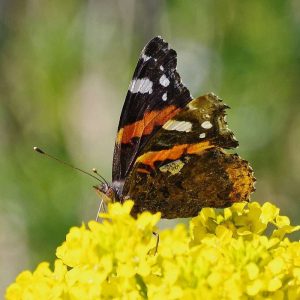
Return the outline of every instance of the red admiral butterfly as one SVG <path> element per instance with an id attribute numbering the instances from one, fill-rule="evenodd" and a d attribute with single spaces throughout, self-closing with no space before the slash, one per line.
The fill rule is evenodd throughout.
<path id="1" fill-rule="evenodd" d="M 250 195 L 254 190 L 255 179 L 252 170 L 247 161 L 243 160 L 236 154 L 228 154 L 223 150 L 237 147 L 238 143 L 233 134 L 228 128 L 225 118 L 225 111 L 228 107 L 218 97 L 210 93 L 192 100 L 189 90 L 182 84 L 181 79 L 176 70 L 177 60 L 177 55 L 161 37 L 155 37 L 143 49 L 130 84 L 120 118 L 114 152 L 112 174 L 112 184 L 103 184 L 96 188 L 106 200 L 122 202 L 129 198 L 134 200 L 133 217 L 146 210 L 154 213 L 160 211 L 163 218 L 191 217 L 197 215 L 202 207 L 227 207 L 233 203 L 245 200 L 249 201 Z"/>

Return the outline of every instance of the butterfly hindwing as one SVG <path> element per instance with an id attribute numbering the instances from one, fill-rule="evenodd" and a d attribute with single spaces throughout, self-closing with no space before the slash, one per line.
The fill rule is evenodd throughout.
<path id="1" fill-rule="evenodd" d="M 125 183 L 123 193 L 135 200 L 133 215 L 146 210 L 154 212 L 161 211 L 164 218 L 189 217 L 194 216 L 204 207 L 210 206 L 215 207 L 225 207 L 239 201 L 248 200 L 253 189 L 254 179 L 251 168 L 246 161 L 241 159 L 237 154 L 226 154 L 222 148 L 235 148 L 238 144 L 232 132 L 228 129 L 225 117 L 225 110 L 227 106 L 219 98 L 212 94 L 208 94 L 191 101 L 186 107 L 167 122 L 160 129 L 146 146 L 136 160 L 134 166 Z"/>
<path id="2" fill-rule="evenodd" d="M 129 173 L 137 157 L 154 134 L 170 119 L 185 107 L 192 99 L 188 90 L 182 83 L 179 75 L 176 70 L 177 60 L 176 52 L 168 47 L 168 44 L 159 37 L 155 37 L 146 45 L 141 54 L 131 82 L 129 88 L 122 111 L 119 124 L 115 147 L 113 163 L 113 182 L 116 187 L 120 186 L 120 192 L 125 178 Z"/>
<path id="3" fill-rule="evenodd" d="M 128 195 L 127 198 L 134 199 L 134 205 L 132 213 L 134 216 L 146 210 L 154 213 L 160 211 L 163 218 L 180 218 L 196 216 L 203 207 L 214 207 L 218 208 L 230 206 L 235 202 L 249 200 L 249 196 L 254 191 L 252 170 L 246 161 L 241 159 L 238 155 L 228 154 L 224 153 L 220 148 L 212 148 L 208 150 L 192 154 L 182 154 L 179 159 L 167 161 L 158 168 L 152 173 L 139 172 L 139 164 L 135 165 L 130 175 L 130 181 L 125 181 L 124 191 Z"/>

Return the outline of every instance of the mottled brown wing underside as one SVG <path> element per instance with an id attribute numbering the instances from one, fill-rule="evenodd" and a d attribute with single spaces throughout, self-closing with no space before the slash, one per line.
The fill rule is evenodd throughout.
<path id="1" fill-rule="evenodd" d="M 252 174 L 252 170 L 246 161 L 241 159 L 238 155 L 228 154 L 224 153 L 220 148 L 211 148 L 198 154 L 187 155 L 183 155 L 177 160 L 162 165 L 157 169 L 149 173 L 143 173 L 138 171 L 140 166 L 137 163 L 125 188 L 127 195 L 134 200 L 135 204 L 132 213 L 135 216 L 143 211 L 147 210 L 153 212 L 161 211 L 163 218 L 180 218 L 196 216 L 203 207 L 214 207 L 218 208 L 230 206 L 234 203 L 249 199 L 251 193 L 254 189 L 253 185 L 254 179 Z"/>
<path id="2" fill-rule="evenodd" d="M 252 170 L 247 161 L 243 160 L 236 154 L 228 154 L 224 152 L 224 148 L 235 148 L 238 144 L 232 132 L 228 129 L 225 117 L 226 106 L 219 98 L 212 94 L 208 94 L 191 101 L 185 108 L 170 120 L 156 133 L 137 159 L 132 170 L 126 179 L 123 191 L 124 196 L 134 199 L 135 205 L 132 213 L 135 215 L 145 210 L 153 212 L 161 211 L 163 218 L 191 217 L 198 214 L 202 207 L 224 207 L 243 200 L 248 201 L 253 190 L 255 181 Z"/>

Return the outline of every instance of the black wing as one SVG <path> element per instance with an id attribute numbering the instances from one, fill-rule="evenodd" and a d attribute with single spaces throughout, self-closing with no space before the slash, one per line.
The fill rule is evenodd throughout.
<path id="1" fill-rule="evenodd" d="M 177 62 L 177 55 L 174 49 L 169 49 L 168 44 L 161 37 L 155 37 L 146 45 L 141 54 L 131 82 L 129 88 L 121 114 L 115 146 L 112 175 L 114 185 L 122 187 L 124 179 L 130 171 L 137 157 L 152 136 L 170 119 L 185 107 L 192 99 L 189 90 L 182 84 L 181 79 L 176 70 Z"/>

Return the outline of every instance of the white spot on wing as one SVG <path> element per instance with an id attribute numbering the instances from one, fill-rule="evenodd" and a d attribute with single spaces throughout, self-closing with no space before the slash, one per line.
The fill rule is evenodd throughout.
<path id="1" fill-rule="evenodd" d="M 164 71 L 164 68 L 161 64 L 160 69 L 162 71 Z"/>
<path id="2" fill-rule="evenodd" d="M 159 82 L 162 86 L 166 87 L 170 84 L 170 80 L 167 78 L 165 74 L 164 74 L 160 77 Z"/>
<path id="3" fill-rule="evenodd" d="M 204 137 L 205 139 L 206 133 L 201 133 L 199 136 L 199 138 L 203 139 Z"/>
<path id="4" fill-rule="evenodd" d="M 176 160 L 174 161 L 162 166 L 159 168 L 161 172 L 165 172 L 165 173 L 169 172 L 171 176 L 179 173 L 184 166 L 186 164 L 180 160 Z"/>
<path id="5" fill-rule="evenodd" d="M 129 90 L 133 93 L 143 93 L 141 94 L 147 93 L 151 94 L 153 90 L 152 91 L 153 84 L 154 83 L 147 78 L 143 78 L 141 79 L 133 79 L 130 85 Z"/>
<path id="6" fill-rule="evenodd" d="M 167 100 L 167 93 L 164 93 L 162 96 L 162 100 L 165 101 Z"/>
<path id="7" fill-rule="evenodd" d="M 143 52 L 142 57 L 145 63 L 147 61 L 152 57 L 145 55 Z"/>
<path id="8" fill-rule="evenodd" d="M 192 123 L 185 121 L 169 120 L 168 123 L 167 121 L 163 127 L 166 130 L 173 130 L 181 132 L 190 132 L 192 129 Z"/>
<path id="9" fill-rule="evenodd" d="M 213 128 L 212 127 L 213 125 L 209 122 L 211 121 L 204 121 L 201 125 L 202 128 L 207 129 Z"/>

